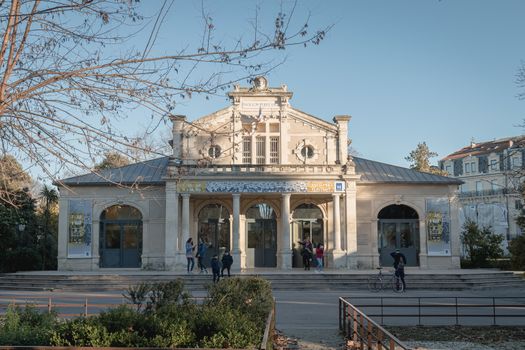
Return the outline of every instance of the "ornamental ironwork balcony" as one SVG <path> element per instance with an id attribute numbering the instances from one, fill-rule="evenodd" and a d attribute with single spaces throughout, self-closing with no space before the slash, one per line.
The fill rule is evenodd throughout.
<path id="1" fill-rule="evenodd" d="M 519 194 L 520 190 L 519 189 L 509 188 L 501 188 L 497 189 L 490 189 L 478 191 L 472 191 L 462 192 L 458 193 L 458 197 L 461 198 L 488 197 L 493 196 L 498 196 L 510 194 Z"/>

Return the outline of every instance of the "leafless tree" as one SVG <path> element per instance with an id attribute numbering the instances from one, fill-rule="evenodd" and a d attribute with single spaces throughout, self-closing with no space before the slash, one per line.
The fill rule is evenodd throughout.
<path id="1" fill-rule="evenodd" d="M 329 28 L 310 32 L 307 21 L 295 26 L 291 18 L 297 4 L 292 4 L 290 11 L 278 13 L 271 28 L 262 29 L 256 17 L 249 38 L 246 32 L 239 38 L 227 44 L 214 36 L 215 28 L 212 18 L 203 11 L 203 29 L 201 42 L 194 47 L 189 46 L 161 57 L 152 55 L 152 46 L 173 0 L 155 3 L 160 7 L 155 17 L 149 18 L 154 28 L 147 31 L 138 1 L 124 0 L 13 0 L 0 2 L 0 25 L 3 31 L 0 52 L 0 114 L 1 154 L 14 154 L 18 160 L 39 167 L 43 173 L 55 180 L 57 175 L 66 172 L 78 172 L 78 168 L 89 170 L 100 157 L 109 151 L 128 153 L 129 148 L 142 148 L 141 144 L 118 130 L 117 124 L 133 109 L 146 110 L 152 117 L 146 132 L 150 133 L 157 127 L 166 123 L 168 115 L 173 112 L 179 100 L 197 94 L 217 94 L 235 82 L 247 80 L 271 70 L 277 64 L 266 52 L 285 49 L 289 46 L 319 44 Z M 131 37 L 150 36 L 146 47 L 139 50 L 130 46 Z"/>

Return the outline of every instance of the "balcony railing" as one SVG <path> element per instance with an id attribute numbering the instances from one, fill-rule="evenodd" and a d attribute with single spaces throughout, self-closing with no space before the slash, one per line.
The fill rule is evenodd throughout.
<path id="1" fill-rule="evenodd" d="M 201 164 L 194 165 L 181 165 L 177 167 L 178 175 L 226 175 L 248 173 L 264 173 L 273 174 L 277 173 L 288 174 L 338 174 L 344 171 L 341 166 L 337 164 L 332 165 L 300 164 L 287 165 L 275 164 L 255 164 L 245 165 L 241 164 L 237 165 Z"/>
<path id="2" fill-rule="evenodd" d="M 493 196 L 505 195 L 508 194 L 516 194 L 520 193 L 520 189 L 505 188 L 501 188 L 499 189 L 492 189 L 477 191 L 460 192 L 458 195 L 459 198 L 484 197 Z"/>

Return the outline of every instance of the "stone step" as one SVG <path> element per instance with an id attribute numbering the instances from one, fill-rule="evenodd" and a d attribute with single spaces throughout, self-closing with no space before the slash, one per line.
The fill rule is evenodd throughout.
<path id="1" fill-rule="evenodd" d="M 49 274 L 41 273 L 25 273 L 5 274 L 0 276 L 0 290 L 46 290 L 83 291 L 126 290 L 130 285 L 134 285 L 144 282 L 153 282 L 170 281 L 182 277 L 188 290 L 204 290 L 208 284 L 212 282 L 212 276 L 208 274 L 147 274 L 142 272 L 135 274 L 128 273 L 120 275 L 116 273 L 96 275 L 91 273 L 87 274 L 80 273 L 75 275 L 54 272 Z M 456 290 L 498 288 L 512 286 L 525 286 L 525 280 L 511 272 L 500 272 L 496 271 L 492 273 L 467 273 L 411 274 L 407 273 L 407 283 L 410 289 L 425 290 L 425 289 Z M 273 289 L 280 290 L 316 289 L 331 290 L 352 290 L 367 289 L 367 280 L 376 274 L 361 273 L 347 274 L 317 274 L 312 271 L 312 273 L 255 274 L 270 281 Z M 246 273 L 242 276 L 251 276 Z"/>

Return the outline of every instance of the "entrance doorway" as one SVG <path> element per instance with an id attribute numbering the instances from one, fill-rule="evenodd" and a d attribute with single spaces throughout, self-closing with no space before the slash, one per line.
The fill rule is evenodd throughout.
<path id="1" fill-rule="evenodd" d="M 419 221 L 417 212 L 409 206 L 403 205 L 391 205 L 382 209 L 378 215 L 378 231 L 379 235 L 378 240 L 378 246 L 380 257 L 380 264 L 383 266 L 389 266 L 393 264 L 393 260 L 390 254 L 398 249 L 404 254 L 407 259 L 407 266 L 419 266 Z"/>
<path id="2" fill-rule="evenodd" d="M 277 250 L 277 224 L 275 211 L 268 204 L 262 203 L 251 207 L 246 214 L 247 251 L 247 267 L 277 267 L 277 262 L 276 256 Z"/>
<path id="3" fill-rule="evenodd" d="M 205 266 L 210 266 L 211 258 L 216 254 L 219 258 L 219 262 L 226 250 L 230 251 L 230 228 L 229 213 L 227 209 L 220 204 L 210 204 L 201 209 L 198 216 L 198 242 L 202 239 L 208 246 L 208 247 L 204 261 Z"/>
<path id="4" fill-rule="evenodd" d="M 292 267 L 297 268 L 304 268 L 302 256 L 303 246 L 298 242 L 302 242 L 306 239 L 309 239 L 312 243 L 314 250 L 320 243 L 324 245 L 323 232 L 323 215 L 321 210 L 314 204 L 302 204 L 294 210 L 292 217 L 293 218 L 292 225 Z"/>
<path id="5" fill-rule="evenodd" d="M 101 214 L 99 250 L 100 259 L 99 266 L 103 268 L 137 268 L 141 266 L 142 238 L 142 216 L 138 210 L 130 206 L 121 206 L 119 205 L 108 208 Z"/>

